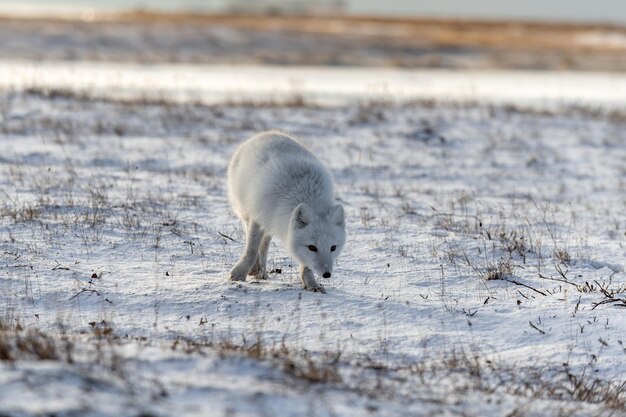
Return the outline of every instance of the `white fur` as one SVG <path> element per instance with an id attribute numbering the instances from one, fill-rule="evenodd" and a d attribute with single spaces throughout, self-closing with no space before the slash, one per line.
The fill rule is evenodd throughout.
<path id="1" fill-rule="evenodd" d="M 253 136 L 239 147 L 231 159 L 228 169 L 228 186 L 231 205 L 246 227 L 246 246 L 242 255 L 230 274 L 230 280 L 243 281 L 248 274 L 261 278 L 268 278 L 265 268 L 268 248 L 272 236 L 280 239 L 288 251 L 300 264 L 300 270 L 303 286 L 306 290 L 325 292 L 324 288 L 316 282 L 313 272 L 321 276 L 332 274 L 333 263 L 343 247 L 345 240 L 345 229 L 344 212 L 342 206 L 334 203 L 333 181 L 330 173 L 315 156 L 293 138 L 281 132 L 269 131 Z M 316 252 L 310 250 L 308 246 L 316 246 Z M 331 246 L 337 247 L 331 252 Z"/>

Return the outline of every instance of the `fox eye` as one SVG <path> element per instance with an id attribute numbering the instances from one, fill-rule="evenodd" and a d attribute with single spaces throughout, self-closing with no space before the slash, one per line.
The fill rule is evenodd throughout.
<path id="1" fill-rule="evenodd" d="M 333 247 L 332 245 L 330 249 L 332 253 L 333 252 L 336 250 L 336 246 L 334 244 Z"/>
<path id="2" fill-rule="evenodd" d="M 313 245 L 309 245 L 308 248 L 309 250 L 313 252 L 317 252 L 318 251 L 317 247 Z"/>

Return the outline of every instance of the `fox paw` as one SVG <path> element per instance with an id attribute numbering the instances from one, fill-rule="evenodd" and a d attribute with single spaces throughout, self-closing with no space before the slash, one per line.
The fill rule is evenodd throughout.
<path id="1" fill-rule="evenodd" d="M 230 272 L 229 279 L 231 281 L 245 281 L 247 275 L 245 271 L 241 271 L 236 268 L 235 268 Z"/>
<path id="2" fill-rule="evenodd" d="M 253 274 L 253 278 L 256 280 L 266 280 L 270 277 L 266 274 L 268 273 L 262 272 L 264 273 L 259 273 Z"/>
<path id="3" fill-rule="evenodd" d="M 324 287 L 318 284 L 316 285 L 318 286 L 304 286 L 304 288 L 306 291 L 317 292 L 321 293 L 326 294 L 326 291 Z"/>

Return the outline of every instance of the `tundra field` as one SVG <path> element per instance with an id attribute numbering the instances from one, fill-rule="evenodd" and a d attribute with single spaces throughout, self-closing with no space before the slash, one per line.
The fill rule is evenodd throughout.
<path id="1" fill-rule="evenodd" d="M 0 415 L 5 416 L 502 416 L 624 416 L 626 406 L 626 115 L 618 110 L 563 107 L 547 111 L 477 103 L 357 101 L 334 106 L 315 106 L 298 97 L 286 102 L 203 104 L 165 100 L 94 98 L 65 91 L 26 89 L 0 93 Z M 302 140 L 334 174 L 339 199 L 346 211 L 348 239 L 330 280 L 322 280 L 328 294 L 303 292 L 295 265 L 278 242 L 272 242 L 268 259 L 269 281 L 234 283 L 225 280 L 242 249 L 243 230 L 227 203 L 225 174 L 228 160 L 237 145 L 255 133 L 272 128 L 284 129 Z"/>

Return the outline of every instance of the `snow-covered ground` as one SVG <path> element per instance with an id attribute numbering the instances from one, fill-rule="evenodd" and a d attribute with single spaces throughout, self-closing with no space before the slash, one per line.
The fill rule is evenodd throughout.
<path id="1" fill-rule="evenodd" d="M 315 104 L 342 104 L 363 100 L 385 100 L 399 103 L 420 100 L 473 101 L 488 104 L 512 104 L 552 109 L 567 106 L 580 106 L 623 109 L 626 105 L 626 74 L 618 73 L 504 71 L 408 70 L 389 68 L 242 66 L 173 64 L 145 65 L 92 62 L 70 62 L 0 61 L 0 89 L 14 89 L 59 90 L 95 98 L 136 99 L 162 99 L 209 104 L 228 102 L 291 102 L 296 98 Z"/>
<path id="2" fill-rule="evenodd" d="M 303 82 L 291 88 L 305 99 L 281 101 L 263 81 L 269 72 L 251 68 L 208 73 L 197 70 L 151 77 L 152 66 L 120 74 L 83 71 L 89 65 L 21 65 L 19 72 L 1 64 L 0 127 L 0 394 L 0 415 L 188 416 L 619 416 L 626 412 L 626 117 L 618 105 L 624 98 L 624 76 L 549 74 L 472 74 L 377 72 L 388 84 L 371 86 L 374 97 L 364 92 L 364 70 L 283 70 L 273 87 L 290 85 L 285 74 L 294 71 Z M 270 248 L 271 279 L 266 282 L 229 283 L 224 279 L 242 249 L 242 228 L 228 207 L 225 186 L 226 163 L 236 146 L 252 134 L 270 128 L 284 129 L 301 138 L 332 170 L 347 214 L 349 238 L 325 294 L 302 292 L 295 266 L 277 241 Z M 467 85 L 480 78 L 472 94 L 450 83 L 449 94 L 419 95 L 456 80 Z M 330 106 L 311 106 L 308 100 L 334 93 L 342 99 Z M 583 110 L 544 105 L 546 97 L 565 105 L 588 105 Z M 225 96 L 223 92 L 239 85 L 244 96 Z M 252 95 L 252 80 L 261 90 L 255 101 L 244 103 Z M 230 83 L 220 92 L 211 77 Z M 502 105 L 522 102 L 535 110 Z M 343 76 L 330 81 L 323 71 Z"/>

